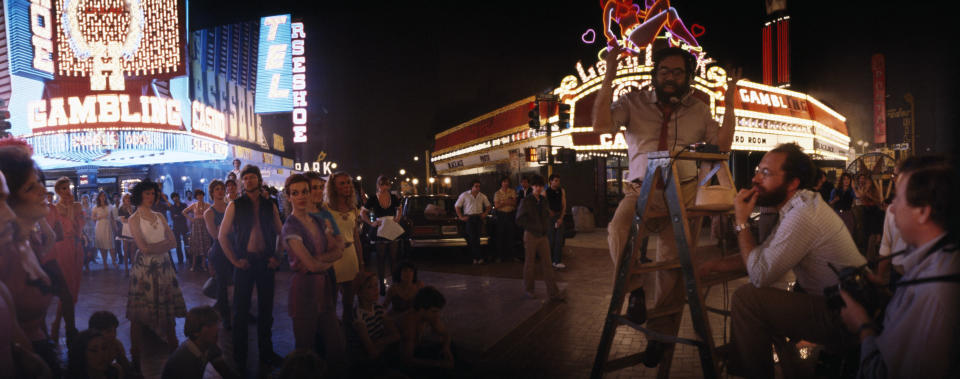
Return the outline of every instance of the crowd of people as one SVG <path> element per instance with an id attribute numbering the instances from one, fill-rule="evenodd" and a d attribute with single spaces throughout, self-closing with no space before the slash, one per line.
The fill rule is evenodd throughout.
<path id="1" fill-rule="evenodd" d="M 364 205 L 359 201 L 351 175 L 341 172 L 325 178 L 315 173 L 295 174 L 287 178 L 282 197 L 264 188 L 259 168 L 250 164 L 229 173 L 224 180 L 212 180 L 206 189 L 186 193 L 195 200 L 185 204 L 175 192 L 167 196 L 158 183 L 143 179 L 125 193 L 110 197 L 104 192 L 77 200 L 70 178 L 56 179 L 56 198 L 45 192 L 43 173 L 32 159 L 32 148 L 21 140 L 8 139 L 0 143 L 0 321 L 5 327 L 0 329 L 0 378 L 141 378 L 145 336 L 151 333 L 164 342 L 170 355 L 162 368 L 162 378 L 202 378 L 209 363 L 224 378 L 273 375 L 283 378 L 308 377 L 447 377 L 456 373 L 455 347 L 441 317 L 446 301 L 441 291 L 420 281 L 415 264 L 399 260 L 390 241 L 376 241 L 379 260 L 375 272 L 367 271 L 359 238 L 362 220 L 375 224 L 395 212 L 400 200 L 389 194 L 389 183 Z M 118 317 L 107 310 L 95 312 L 83 332 L 76 327 L 75 308 L 82 293 L 81 279 L 94 257 L 98 250 L 105 270 L 123 261 L 130 278 L 124 318 L 130 321 L 130 350 L 117 339 Z M 291 270 L 287 316 L 291 317 L 296 350 L 283 358 L 274 351 L 273 337 L 275 273 L 278 269 Z M 206 286 L 215 304 L 187 307 L 177 276 L 177 265 L 211 275 Z M 248 352 L 248 323 L 256 323 L 257 352 Z M 48 328 L 45 315 L 55 296 L 58 302 L 55 322 Z M 221 348 L 220 328 L 230 332 L 230 355 Z M 66 346 L 58 346 L 60 324 L 65 325 Z M 254 288 L 257 292 L 255 317 L 250 311 Z M 185 318 L 183 330 L 176 330 L 176 319 Z M 258 364 L 247 364 L 250 354 L 256 354 Z M 388 276 L 392 284 L 387 292 L 382 285 Z M 63 347 L 68 352 L 65 364 L 60 358 Z"/>

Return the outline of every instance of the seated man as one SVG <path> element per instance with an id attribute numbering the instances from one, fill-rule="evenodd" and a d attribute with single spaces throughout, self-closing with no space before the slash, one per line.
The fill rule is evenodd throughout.
<path id="1" fill-rule="evenodd" d="M 111 362 L 116 362 L 120 367 L 124 373 L 133 373 L 134 369 L 131 362 L 127 359 L 122 342 L 117 339 L 116 332 L 119 325 L 119 321 L 113 313 L 108 311 L 96 311 L 90 318 L 88 322 L 88 329 L 95 331 L 104 337 L 104 348 Z"/>
<path id="2" fill-rule="evenodd" d="M 942 378 L 956 376 L 960 367 L 960 324 L 960 259 L 957 243 L 957 214 L 960 210 L 960 204 L 957 200 L 958 182 L 955 170 L 945 165 L 930 165 L 912 170 L 905 169 L 909 161 L 920 158 L 912 157 L 903 163 L 896 181 L 896 196 L 891 206 L 896 225 L 909 248 L 899 257 L 904 271 L 902 279 L 895 284 L 896 290 L 884 314 L 882 328 L 876 325 L 861 305 L 846 292 L 840 291 L 846 305 L 841 314 L 848 331 L 858 334 L 861 344 L 859 378 L 905 377 L 928 378 Z"/>
<path id="3" fill-rule="evenodd" d="M 184 325 L 184 334 L 189 338 L 182 343 L 164 364 L 161 377 L 165 379 L 180 379 L 203 378 L 207 363 L 211 363 L 219 375 L 225 378 L 239 378 L 240 376 L 226 364 L 221 349 L 217 346 L 220 320 L 218 313 L 211 306 L 202 306 L 189 309 Z"/>
<path id="4" fill-rule="evenodd" d="M 838 313 L 828 309 L 822 290 L 839 282 L 828 263 L 838 267 L 863 265 L 865 260 L 858 251 L 849 232 L 839 217 L 821 198 L 818 193 L 808 190 L 814 179 L 814 167 L 811 159 L 795 144 L 781 144 L 766 154 L 758 165 L 752 188 L 741 190 L 735 200 L 735 222 L 740 254 L 717 261 L 704 262 L 700 267 L 700 273 L 746 269 L 751 283 L 742 286 L 734 293 L 731 303 L 732 322 L 731 339 L 735 349 L 732 367 L 742 369 L 745 377 L 771 378 L 774 374 L 771 345 L 788 337 L 792 340 L 801 339 L 830 346 L 841 345 L 846 334 Z M 767 238 L 758 245 L 749 227 L 749 216 L 756 206 L 773 207 L 779 212 L 779 219 Z M 773 287 L 791 270 L 796 275 L 796 289 L 792 292 Z M 781 361 L 788 367 L 793 356 L 780 352 Z"/>

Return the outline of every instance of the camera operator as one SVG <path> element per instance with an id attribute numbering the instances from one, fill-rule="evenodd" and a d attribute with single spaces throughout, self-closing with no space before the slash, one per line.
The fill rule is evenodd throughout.
<path id="1" fill-rule="evenodd" d="M 863 265 L 866 261 L 859 253 L 849 232 L 839 217 L 817 193 L 809 190 L 813 183 L 815 170 L 812 160 L 795 143 L 780 145 L 766 154 L 758 165 L 752 188 L 741 190 L 735 200 L 735 222 L 740 254 L 720 260 L 702 262 L 698 272 L 705 274 L 715 271 L 747 270 L 750 281 L 735 292 L 731 302 L 731 339 L 734 347 L 730 372 L 747 377 L 770 378 L 774 376 L 771 345 L 776 344 L 785 372 L 795 373 L 796 349 L 781 349 L 786 336 L 793 340 L 805 340 L 830 346 L 843 345 L 845 333 L 838 312 L 829 310 L 823 288 L 838 284 L 838 278 L 827 263 L 840 267 Z M 769 235 L 758 245 L 748 223 L 750 215 L 757 206 L 775 208 L 779 218 Z M 789 292 L 779 285 L 790 270 L 796 275 L 796 289 Z"/>
<path id="2" fill-rule="evenodd" d="M 846 292 L 840 291 L 846 306 L 840 314 L 848 331 L 858 334 L 861 343 L 860 368 L 858 376 L 869 378 L 902 377 L 944 378 L 958 375 L 960 366 L 960 298 L 960 257 L 956 241 L 958 202 L 956 198 L 958 179 L 953 169 L 943 164 L 935 164 L 908 170 L 909 161 L 902 165 L 896 183 L 896 196 L 891 206 L 896 225 L 908 247 L 905 254 L 897 257 L 904 270 L 903 278 L 895 284 L 896 290 L 885 311 L 882 327 L 875 324 L 862 305 Z"/>

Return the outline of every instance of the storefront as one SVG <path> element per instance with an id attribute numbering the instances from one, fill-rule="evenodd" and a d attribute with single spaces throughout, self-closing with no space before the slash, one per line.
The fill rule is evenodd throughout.
<path id="1" fill-rule="evenodd" d="M 552 148 L 548 149 L 546 132 L 531 130 L 527 124 L 534 97 L 526 98 L 447 130 L 436 135 L 431 160 L 438 175 L 447 176 L 510 174 L 518 176 L 529 171 L 545 174 L 543 158 L 549 149 L 565 163 L 556 166 L 561 170 L 566 166 L 584 166 L 574 172 L 577 180 L 564 182 L 568 185 L 591 187 L 580 191 L 587 195 L 583 204 L 595 209 L 614 207 L 621 196 L 622 180 L 627 172 L 626 143 L 622 130 L 614 134 L 594 132 L 592 125 L 594 101 L 606 68 L 603 60 L 587 67 L 577 61 L 574 74 L 566 76 L 552 93 L 571 106 L 571 128 L 560 130 L 555 127 L 552 134 Z M 846 163 L 850 141 L 844 117 L 809 95 L 794 91 L 741 80 L 733 107 L 737 118 L 731 165 L 739 183 L 748 181 L 760 155 L 750 153 L 768 151 L 780 143 L 795 142 L 818 161 L 824 163 Z M 699 57 L 699 69 L 692 86 L 696 96 L 708 104 L 715 119 L 720 123 L 728 107 L 724 102 L 727 73 L 702 52 Z M 621 59 L 614 82 L 614 100 L 626 93 L 647 87 L 651 82 L 652 60 L 649 54 L 645 57 L 632 56 Z M 593 171 L 592 180 L 583 180 L 582 174 Z M 574 150 L 575 155 L 560 153 L 566 149 Z M 556 121 L 556 115 L 550 115 L 549 122 Z"/>

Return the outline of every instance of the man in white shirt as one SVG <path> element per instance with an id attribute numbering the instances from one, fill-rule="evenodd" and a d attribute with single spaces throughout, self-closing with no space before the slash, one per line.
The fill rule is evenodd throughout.
<path id="1" fill-rule="evenodd" d="M 829 310 L 822 290 L 839 282 L 829 263 L 838 268 L 863 265 L 866 261 L 860 254 L 849 232 L 839 217 L 817 193 L 809 190 L 813 183 L 815 169 L 811 159 L 794 143 L 780 145 L 766 154 L 758 165 L 752 188 L 741 190 L 735 200 L 735 222 L 740 254 L 726 259 L 701 263 L 699 271 L 703 274 L 713 271 L 725 271 L 745 268 L 751 282 L 742 286 L 734 293 L 731 303 L 731 331 L 734 350 L 732 369 L 743 369 L 741 376 L 763 378 L 774 377 L 771 344 L 779 344 L 785 336 L 793 340 L 805 340 L 830 346 L 841 346 L 845 343 L 842 323 L 837 312 Z M 776 208 L 780 218 L 768 237 L 758 245 L 750 229 L 749 218 L 756 206 Z M 796 275 L 796 290 L 790 292 L 774 287 L 790 270 Z M 778 351 L 785 370 L 796 370 L 792 365 L 795 355 L 790 351 Z"/>
<path id="2" fill-rule="evenodd" d="M 455 204 L 455 208 L 459 219 L 466 223 L 466 240 L 473 256 L 473 264 L 484 264 L 483 253 L 480 244 L 480 235 L 482 228 L 482 224 L 491 208 L 490 202 L 486 196 L 480 192 L 480 181 L 474 180 L 471 185 L 471 189 L 462 193 L 458 198 Z"/>
<path id="3" fill-rule="evenodd" d="M 904 276 L 895 283 L 896 290 L 884 313 L 882 330 L 860 304 L 845 291 L 840 291 L 846 305 L 841 314 L 847 330 L 857 335 L 861 344 L 860 364 L 858 378 L 899 378 L 903 377 L 932 378 L 955 377 L 960 369 L 960 322 L 960 252 L 957 245 L 957 214 L 960 210 L 960 204 L 957 200 L 958 180 L 955 170 L 944 164 L 932 165 L 912 170 L 902 168 L 917 162 L 918 157 L 910 157 L 902 166 L 896 182 L 896 196 L 891 206 L 896 225 L 908 247 L 905 253 L 896 257 L 904 270 Z"/>

